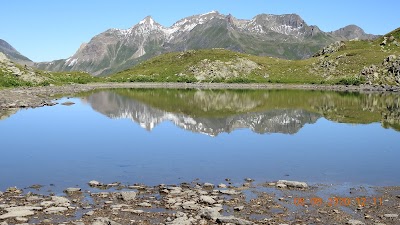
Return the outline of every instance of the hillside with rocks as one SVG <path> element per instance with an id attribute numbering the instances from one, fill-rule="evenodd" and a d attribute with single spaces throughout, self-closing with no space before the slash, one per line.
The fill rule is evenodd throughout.
<path id="1" fill-rule="evenodd" d="M 297 83 L 360 85 L 362 84 L 392 86 L 400 86 L 399 69 L 400 44 L 396 41 L 400 39 L 398 29 L 380 38 L 372 41 L 364 40 L 336 41 L 316 52 L 311 58 L 300 60 L 289 60 L 271 57 L 263 57 L 239 53 L 219 48 L 204 50 L 192 50 L 181 52 L 164 54 L 141 63 L 127 70 L 117 73 L 105 79 L 110 81 L 123 82 L 192 82 L 215 83 L 221 82 L 228 83 Z"/>

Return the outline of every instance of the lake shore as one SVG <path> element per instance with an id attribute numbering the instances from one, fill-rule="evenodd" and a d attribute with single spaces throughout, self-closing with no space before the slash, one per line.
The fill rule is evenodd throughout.
<path id="1" fill-rule="evenodd" d="M 161 184 L 156 186 L 148 186 L 141 184 L 124 185 L 117 182 L 109 184 L 104 184 L 97 181 L 90 181 L 86 187 L 76 187 L 68 188 L 62 193 L 57 194 L 52 193 L 51 187 L 42 187 L 38 184 L 25 189 L 9 188 L 0 194 L 0 224 L 4 225 L 21 223 L 26 224 L 91 224 L 95 225 L 110 224 L 116 225 L 123 224 L 258 224 L 333 224 L 399 224 L 400 204 L 400 187 L 384 187 L 312 185 L 303 182 L 282 180 L 273 182 L 257 183 L 247 177 L 242 184 L 232 184 L 228 178 L 222 184 L 214 184 L 197 181 L 172 185 Z"/>
<path id="2" fill-rule="evenodd" d="M 160 88 L 183 89 L 263 89 L 267 90 L 276 89 L 292 89 L 307 90 L 330 91 L 350 92 L 373 93 L 400 93 L 400 87 L 362 85 L 358 86 L 340 85 L 323 85 L 301 84 L 239 84 L 217 83 L 92 83 L 88 84 L 78 84 L 59 86 L 27 87 L 9 88 L 0 90 L 0 109 L 27 108 L 31 108 L 55 105 L 52 101 L 58 97 L 72 95 L 77 93 L 90 91 L 98 89 L 129 88 Z"/>

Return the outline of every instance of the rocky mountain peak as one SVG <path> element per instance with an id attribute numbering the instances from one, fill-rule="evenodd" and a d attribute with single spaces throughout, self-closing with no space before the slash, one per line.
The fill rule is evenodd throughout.
<path id="1" fill-rule="evenodd" d="M 31 60 L 28 58 L 19 53 L 16 49 L 7 42 L 4 40 L 0 39 L 0 52 L 5 54 L 4 55 L 6 56 L 11 60 L 16 62 L 20 64 L 31 65 L 33 64 Z"/>
<path id="2" fill-rule="evenodd" d="M 375 35 L 366 34 L 364 30 L 358 26 L 354 25 L 349 25 L 332 32 L 329 33 L 335 36 L 339 37 L 343 40 L 362 39 L 373 39 L 378 37 L 379 36 Z"/>
<path id="3" fill-rule="evenodd" d="M 147 24 L 151 26 L 153 26 L 155 22 L 153 18 L 150 16 L 148 16 L 146 17 L 138 23 L 141 24 Z"/>

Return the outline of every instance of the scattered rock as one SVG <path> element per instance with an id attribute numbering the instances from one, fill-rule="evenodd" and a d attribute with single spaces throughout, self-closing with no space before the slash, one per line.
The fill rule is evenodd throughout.
<path id="1" fill-rule="evenodd" d="M 366 224 L 358 220 L 354 220 L 352 219 L 350 220 L 345 224 L 354 225 L 364 225 Z"/>
<path id="2" fill-rule="evenodd" d="M 276 184 L 276 187 L 281 188 L 287 188 L 287 185 L 283 184 Z"/>
<path id="3" fill-rule="evenodd" d="M 89 211 L 85 213 L 84 216 L 90 216 L 94 215 L 94 211 Z"/>
<path id="4" fill-rule="evenodd" d="M 136 197 L 136 192 L 132 191 L 128 191 L 130 192 L 120 192 L 119 194 L 119 198 L 123 200 L 124 201 L 130 201 L 135 199 Z"/>
<path id="5" fill-rule="evenodd" d="M 55 214 L 61 212 L 67 211 L 69 209 L 65 207 L 51 207 L 46 209 L 43 211 L 47 214 Z"/>
<path id="6" fill-rule="evenodd" d="M 227 188 L 227 185 L 221 183 L 221 184 L 218 185 L 218 188 Z"/>
<path id="7" fill-rule="evenodd" d="M 143 207 L 151 207 L 153 206 L 149 203 L 145 202 L 138 204 L 138 206 Z"/>
<path id="8" fill-rule="evenodd" d="M 69 207 L 71 202 L 67 198 L 59 196 L 53 196 L 51 197 L 53 202 L 55 206 L 65 207 Z"/>
<path id="9" fill-rule="evenodd" d="M 199 216 L 203 218 L 205 218 L 209 220 L 216 221 L 218 217 L 221 217 L 221 215 L 218 211 L 218 210 L 214 208 L 207 207 L 202 209 L 201 209 L 199 213 Z"/>
<path id="10" fill-rule="evenodd" d="M 237 218 L 233 216 L 226 216 L 224 217 L 219 217 L 217 220 L 218 223 L 229 223 L 239 225 L 253 225 L 254 223 L 250 221 L 245 220 L 240 218 Z"/>
<path id="11" fill-rule="evenodd" d="M 68 194 L 72 194 L 70 195 L 75 194 L 76 194 L 80 192 L 81 192 L 81 188 L 67 188 L 64 192 Z"/>
<path id="12" fill-rule="evenodd" d="M 244 206 L 237 206 L 235 207 L 234 208 L 235 211 L 240 211 L 244 209 Z"/>
<path id="13" fill-rule="evenodd" d="M 209 204 L 211 205 L 216 203 L 216 202 L 213 198 L 209 196 L 203 196 L 205 195 L 201 196 L 200 197 L 200 201 L 204 203 Z"/>
<path id="14" fill-rule="evenodd" d="M 283 184 L 289 186 L 287 187 L 303 188 L 308 188 L 308 187 L 307 183 L 303 182 L 294 181 L 280 180 L 276 183 L 279 184 Z"/>
<path id="15" fill-rule="evenodd" d="M 220 193 L 228 195 L 236 195 L 240 194 L 240 192 L 233 190 L 219 190 Z"/>
<path id="16" fill-rule="evenodd" d="M 342 41 L 337 41 L 325 47 L 313 55 L 313 57 L 317 57 L 322 56 L 324 55 L 333 53 L 338 51 L 346 46 L 344 42 Z"/>
<path id="17" fill-rule="evenodd" d="M 190 225 L 195 224 L 196 220 L 193 218 L 189 218 L 186 214 L 181 212 L 177 212 L 176 214 L 176 218 L 172 221 L 165 223 L 168 225 Z"/>
<path id="18" fill-rule="evenodd" d="M 25 223 L 29 221 L 29 219 L 24 217 L 16 217 L 15 220 L 19 222 Z"/>
<path id="19" fill-rule="evenodd" d="M 207 189 L 213 189 L 214 188 L 214 184 L 208 183 L 204 183 L 203 187 Z"/>
<path id="20" fill-rule="evenodd" d="M 19 210 L 17 211 L 12 211 L 4 214 L 0 216 L 0 219 L 5 219 L 18 217 L 22 217 L 31 216 L 35 214 L 32 210 Z"/>
<path id="21" fill-rule="evenodd" d="M 398 214 L 384 214 L 384 217 L 387 218 L 397 218 L 398 216 Z"/>
<path id="22" fill-rule="evenodd" d="M 122 224 L 113 221 L 108 218 L 100 217 L 97 218 L 93 220 L 95 221 L 91 224 L 94 225 L 120 225 Z"/>
<path id="23" fill-rule="evenodd" d="M 97 181 L 93 180 L 88 183 L 90 185 L 88 186 L 95 187 L 103 186 L 103 184 Z"/>
<path id="24" fill-rule="evenodd" d="M 196 202 L 192 201 L 189 201 L 182 203 L 181 207 L 184 209 L 189 210 L 199 210 L 200 208 L 200 207 Z"/>
<path id="25" fill-rule="evenodd" d="M 253 182 L 254 180 L 250 178 L 245 178 L 244 180 L 247 182 Z"/>

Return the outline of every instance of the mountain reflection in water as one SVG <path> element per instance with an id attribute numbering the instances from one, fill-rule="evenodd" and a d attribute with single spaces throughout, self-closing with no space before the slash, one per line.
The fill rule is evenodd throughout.
<path id="1" fill-rule="evenodd" d="M 398 95 L 382 94 L 366 94 L 292 90 L 185 90 L 163 89 L 119 89 L 95 92 L 87 95 L 83 100 L 88 102 L 93 109 L 111 118 L 126 118 L 131 119 L 147 130 L 151 130 L 159 124 L 165 121 L 171 121 L 177 126 L 189 131 L 215 136 L 225 132 L 229 133 L 237 129 L 247 128 L 259 134 L 270 133 L 279 133 L 292 134 L 296 133 L 306 124 L 312 124 L 322 117 L 332 121 L 347 123 L 365 124 L 375 122 L 381 122 L 384 127 L 390 127 L 399 130 L 400 119 L 400 99 Z"/>

